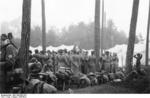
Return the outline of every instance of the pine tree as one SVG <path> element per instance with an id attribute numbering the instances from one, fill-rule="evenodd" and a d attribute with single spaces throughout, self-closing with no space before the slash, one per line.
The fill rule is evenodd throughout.
<path id="1" fill-rule="evenodd" d="M 147 28 L 147 32 L 146 45 L 146 52 L 145 65 L 149 66 L 148 65 L 149 53 L 149 38 L 150 24 L 150 0 L 149 2 L 149 8 L 148 19 Z"/>
<path id="2" fill-rule="evenodd" d="M 45 12 L 45 0 L 41 0 L 42 12 L 42 47 L 44 52 L 46 52 L 46 25 Z"/>
<path id="3" fill-rule="evenodd" d="M 102 0 L 102 26 L 101 39 L 101 56 L 103 52 L 103 39 L 104 27 L 104 0 Z"/>
<path id="4" fill-rule="evenodd" d="M 128 73 L 132 71 L 132 63 L 133 59 L 134 47 L 135 39 L 136 31 L 136 27 L 138 15 L 139 1 L 140 0 L 134 0 L 133 3 L 132 14 L 130 26 L 129 37 L 127 49 L 126 62 L 126 72 Z"/>
<path id="5" fill-rule="evenodd" d="M 22 9 L 23 7 L 22 12 L 22 25 L 21 40 L 21 46 L 19 51 L 20 65 L 21 65 L 23 69 L 25 74 L 24 73 L 24 78 L 26 79 L 28 75 L 28 62 L 29 56 L 28 51 L 29 53 L 30 38 L 30 30 L 31 16 L 31 0 L 23 0 L 23 4 Z"/>
<path id="6" fill-rule="evenodd" d="M 99 61 L 100 49 L 100 0 L 96 0 L 95 5 L 95 30 L 94 28 L 95 32 L 95 45 L 96 59 L 96 70 L 99 71 L 100 70 L 99 66 L 99 62 L 98 59 Z"/>

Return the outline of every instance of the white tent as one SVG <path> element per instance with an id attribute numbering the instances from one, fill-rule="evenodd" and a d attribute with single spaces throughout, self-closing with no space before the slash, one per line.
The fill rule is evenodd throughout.
<path id="1" fill-rule="evenodd" d="M 74 46 L 72 45 L 68 46 L 66 45 L 62 45 L 57 47 L 50 46 L 46 47 L 46 50 L 54 51 L 58 51 L 60 49 L 67 49 L 68 51 L 72 50 Z M 35 49 L 38 49 L 40 52 L 42 50 L 42 46 L 34 47 L 30 46 L 30 49 L 33 53 Z"/>
<path id="2" fill-rule="evenodd" d="M 118 54 L 119 62 L 119 66 L 125 66 L 126 55 L 127 49 L 127 45 L 123 44 L 124 45 L 117 45 L 114 47 L 110 49 L 108 49 L 108 51 L 117 53 Z M 137 43 L 139 44 L 135 44 L 134 50 L 134 54 L 138 53 L 142 53 L 143 56 L 141 62 L 143 64 L 145 64 L 145 50 L 146 44 L 145 46 L 145 41 L 141 42 Z M 133 63 L 135 64 L 135 59 L 133 59 Z M 150 51 L 150 47 L 149 50 Z M 150 52 L 149 53 L 150 56 Z"/>

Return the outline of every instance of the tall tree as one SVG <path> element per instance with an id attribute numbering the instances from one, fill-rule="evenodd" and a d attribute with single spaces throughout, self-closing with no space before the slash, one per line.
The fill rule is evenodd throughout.
<path id="1" fill-rule="evenodd" d="M 46 51 L 46 25 L 45 12 L 45 0 L 41 0 L 41 4 L 42 8 L 41 6 L 42 10 L 42 45 L 43 51 Z"/>
<path id="2" fill-rule="evenodd" d="M 110 45 L 108 46 L 113 47 L 114 43 L 113 31 L 115 26 L 113 21 L 112 20 L 108 20 L 108 31 L 110 38 L 109 40 L 108 38 L 109 44 Z"/>
<path id="3" fill-rule="evenodd" d="M 24 73 L 24 78 L 27 78 L 28 72 L 28 65 L 27 67 L 29 55 L 28 52 L 29 52 L 30 38 L 30 30 L 31 16 L 31 0 L 23 0 L 23 4 L 22 8 L 23 6 L 22 10 L 23 8 L 22 13 L 22 25 L 21 40 L 21 46 L 19 52 L 20 64 L 23 68 L 25 75 Z"/>
<path id="4" fill-rule="evenodd" d="M 145 64 L 148 66 L 149 53 L 149 38 L 150 26 L 150 0 L 149 3 L 149 7 L 148 18 L 147 29 L 147 33 L 146 46 L 146 55 Z"/>
<path id="5" fill-rule="evenodd" d="M 95 29 L 94 28 L 95 32 L 95 45 L 96 59 L 96 70 L 99 71 L 100 70 L 99 65 L 99 61 L 98 63 L 100 52 L 100 0 L 96 0 L 95 5 L 95 27 L 94 25 Z"/>
<path id="6" fill-rule="evenodd" d="M 126 62 L 126 72 L 128 73 L 132 71 L 132 63 L 133 59 L 134 47 L 135 40 L 136 30 L 137 21 L 138 13 L 139 4 L 139 0 L 133 0 L 133 3 L 132 14 L 130 26 L 129 37 L 127 49 Z"/>
<path id="7" fill-rule="evenodd" d="M 103 39 L 104 27 L 104 0 L 102 0 L 102 26 L 101 39 L 101 45 L 100 43 L 101 47 L 101 56 L 103 52 Z"/>

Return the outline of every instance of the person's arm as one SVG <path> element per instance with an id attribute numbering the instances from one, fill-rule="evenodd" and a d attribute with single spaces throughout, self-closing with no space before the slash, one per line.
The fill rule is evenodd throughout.
<path id="1" fill-rule="evenodd" d="M 142 58 L 142 54 L 140 54 L 140 60 Z"/>
<path id="2" fill-rule="evenodd" d="M 132 56 L 137 59 L 137 55 Z"/>

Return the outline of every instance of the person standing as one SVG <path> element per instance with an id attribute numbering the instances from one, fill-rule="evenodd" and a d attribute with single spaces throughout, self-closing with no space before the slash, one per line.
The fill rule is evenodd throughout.
<path id="1" fill-rule="evenodd" d="M 11 77 L 15 67 L 16 57 L 18 53 L 18 50 L 14 46 L 9 40 L 6 34 L 2 34 L 1 39 L 1 47 L 0 45 L 1 56 L 0 60 L 1 62 L 5 62 L 4 66 L 4 70 L 5 78 L 4 76 L 5 80 L 4 78 L 6 84 L 7 84 L 5 87 L 6 92 L 9 92 L 12 86 L 11 83 L 12 80 L 13 82 L 13 78 Z"/>
<path id="2" fill-rule="evenodd" d="M 116 73 L 117 69 L 118 69 L 118 65 L 119 61 L 118 57 L 116 53 L 113 53 L 112 62 L 113 66 L 112 64 L 112 72 L 115 73 Z"/>
<path id="3" fill-rule="evenodd" d="M 136 72 L 140 72 L 141 68 L 141 64 L 142 54 L 138 53 L 139 54 L 134 55 L 134 58 L 136 58 L 136 64 L 135 69 L 138 71 Z"/>
<path id="4" fill-rule="evenodd" d="M 96 70 L 96 60 L 95 51 L 92 51 L 91 54 L 91 56 L 89 56 L 88 65 L 89 66 L 88 69 L 88 73 L 93 72 L 93 74 Z"/>
<path id="5" fill-rule="evenodd" d="M 111 59 L 109 51 L 107 51 L 105 52 L 104 63 L 104 70 L 109 73 L 111 70 L 110 69 L 111 63 Z"/>

